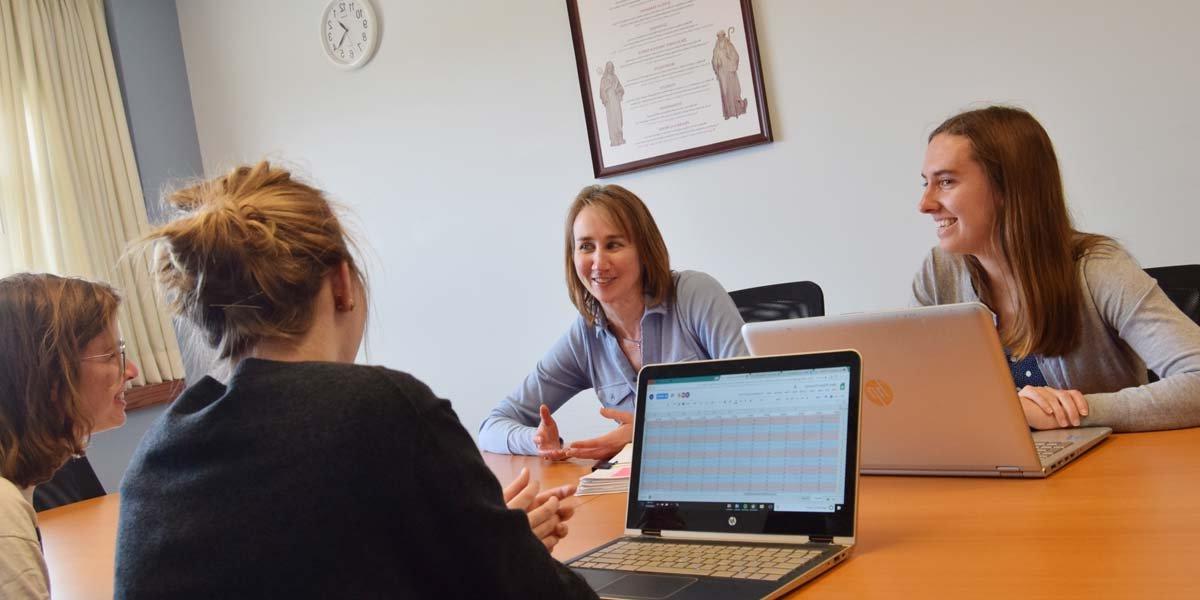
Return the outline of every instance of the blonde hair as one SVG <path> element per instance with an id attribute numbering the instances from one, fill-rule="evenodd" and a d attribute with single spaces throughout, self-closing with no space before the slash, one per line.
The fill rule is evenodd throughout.
<path id="1" fill-rule="evenodd" d="M 579 279 L 575 271 L 574 260 L 574 222 L 581 211 L 587 207 L 593 207 L 603 212 L 630 240 L 636 249 L 642 266 L 641 274 L 644 294 L 650 296 L 649 306 L 655 306 L 670 300 L 674 293 L 674 282 L 670 269 L 669 254 L 661 234 L 652 216 L 642 200 L 630 191 L 618 185 L 592 185 L 582 189 L 571 204 L 565 220 L 565 272 L 568 291 L 571 301 L 590 326 L 595 324 L 595 317 L 599 310 L 595 299 Z"/>
<path id="2" fill-rule="evenodd" d="M 345 261 L 366 293 L 366 281 L 352 254 L 353 243 L 322 191 L 294 179 L 289 172 L 263 161 L 253 166 L 239 166 L 226 175 L 174 192 L 166 201 L 187 214 L 151 232 L 138 244 L 154 248 L 154 270 L 158 285 L 173 311 L 192 322 L 222 359 L 238 358 L 264 339 L 294 339 L 309 330 L 314 316 L 314 299 L 326 275 Z"/>
<path id="3" fill-rule="evenodd" d="M 1014 322 L 1005 325 L 1002 342 L 1018 359 L 1030 355 L 1058 356 L 1075 350 L 1082 334 L 1083 290 L 1080 283 L 1077 262 L 1089 251 L 1098 246 L 1115 243 L 1108 237 L 1080 232 L 1074 228 L 1066 203 L 1058 162 L 1050 137 L 1032 115 L 1021 109 L 1001 105 L 962 113 L 948 119 L 930 134 L 929 140 L 940 134 L 963 136 L 970 142 L 974 159 L 982 168 L 997 199 L 995 239 L 1001 255 L 1014 276 L 1014 293 L 1017 309 Z M 968 255 L 967 265 L 983 302 L 994 305 L 991 290 L 978 259 Z"/>
<path id="4" fill-rule="evenodd" d="M 70 457 L 84 453 L 93 426 L 92 417 L 84 407 L 79 387 L 82 350 L 94 339 L 105 331 L 116 319 L 120 298 L 115 289 L 105 284 L 47 274 L 20 273 L 0 279 L 0 474 L 19 487 L 28 487 L 48 480 Z"/>

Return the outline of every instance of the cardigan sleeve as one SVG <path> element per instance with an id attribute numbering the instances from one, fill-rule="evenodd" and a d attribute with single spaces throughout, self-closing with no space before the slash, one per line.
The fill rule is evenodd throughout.
<path id="1" fill-rule="evenodd" d="M 1082 425 L 1104 425 L 1119 431 L 1139 431 L 1200 426 L 1200 328 L 1178 309 L 1150 276 L 1123 250 L 1113 247 L 1095 251 L 1087 257 L 1084 274 L 1091 296 L 1108 326 L 1160 377 L 1160 381 L 1107 393 L 1088 394 L 1085 398 L 1089 405 L 1089 413 Z"/>

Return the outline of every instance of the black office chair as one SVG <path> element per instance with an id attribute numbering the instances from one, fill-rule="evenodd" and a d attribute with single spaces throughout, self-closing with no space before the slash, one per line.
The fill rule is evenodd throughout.
<path id="1" fill-rule="evenodd" d="M 1200 325 L 1200 265 L 1179 265 L 1144 269 L 1146 273 L 1156 280 L 1168 297 L 1179 307 L 1181 311 L 1195 322 Z"/>
<path id="2" fill-rule="evenodd" d="M 35 487 L 33 498 L 34 509 L 39 512 L 60 506 L 96 497 L 103 496 L 106 492 L 86 457 L 72 458 L 56 472 L 52 479 Z"/>
<path id="3" fill-rule="evenodd" d="M 825 311 L 822 289 L 816 283 L 809 281 L 800 281 L 756 287 L 728 292 L 746 323 L 806 317 L 823 316 Z"/>

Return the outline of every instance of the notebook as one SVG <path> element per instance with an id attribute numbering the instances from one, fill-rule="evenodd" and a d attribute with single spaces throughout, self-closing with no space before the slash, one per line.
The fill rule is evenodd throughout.
<path id="1" fill-rule="evenodd" d="M 879 312 L 745 324 L 742 332 L 751 354 L 764 355 L 847 347 L 859 350 L 864 362 L 862 473 L 870 474 L 1024 477 L 1046 477 L 1104 439 L 1112 430 L 1103 426 L 1030 432 L 1000 343 L 993 314 L 981 303 L 964 303 Z"/>
<path id="2" fill-rule="evenodd" d="M 856 524 L 861 363 L 854 351 L 829 352 L 644 366 L 639 375 L 632 469 L 623 536 L 566 562 L 604 598 L 740 599 L 779 597 L 846 559 L 854 545 Z"/>

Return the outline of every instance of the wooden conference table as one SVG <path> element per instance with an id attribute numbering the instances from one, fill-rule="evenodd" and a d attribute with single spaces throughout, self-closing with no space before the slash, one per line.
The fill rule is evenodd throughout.
<path id="1" fill-rule="evenodd" d="M 1200 598 L 1200 428 L 1176 431 L 1115 435 L 1048 480 L 1016 480 L 866 476 L 861 479 L 858 544 L 850 560 L 799 589 L 795 595 L 823 598 L 991 597 L 1102 598 Z M 55 599 L 111 598 L 118 497 L 114 494 L 40 513 L 39 518 Z M 575 498 L 579 505 L 567 536 L 553 553 L 562 561 L 623 533 L 625 493 Z M 485 454 L 485 461 L 503 483 L 509 481 L 525 466 L 545 487 L 573 482 L 588 471 L 585 462 L 547 463 L 536 458 Z"/>

